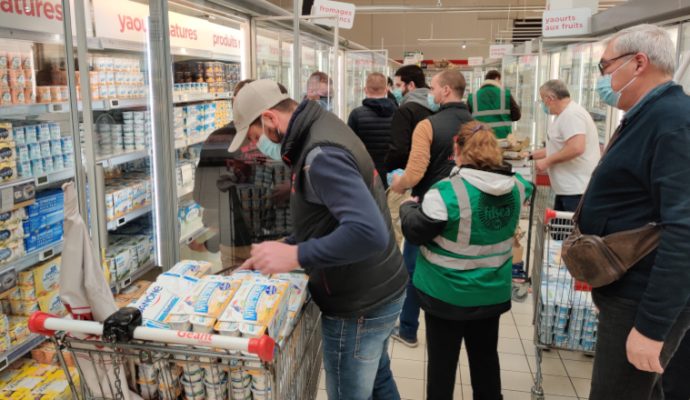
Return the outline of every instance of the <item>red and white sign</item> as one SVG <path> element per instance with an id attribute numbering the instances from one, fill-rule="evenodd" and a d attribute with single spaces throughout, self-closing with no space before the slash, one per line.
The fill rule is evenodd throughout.
<path id="1" fill-rule="evenodd" d="M 490 45 L 489 52 L 489 58 L 494 59 L 502 59 L 503 56 L 512 54 L 513 48 L 514 46 L 511 44 L 503 44 L 501 45 Z"/>
<path id="2" fill-rule="evenodd" d="M 242 53 L 242 34 L 239 30 L 216 24 L 211 23 L 206 20 L 171 12 L 169 12 L 170 46 L 208 51 L 216 53 L 241 57 Z M 145 43 L 147 40 L 149 9 L 147 5 L 127 0 L 93 0 L 94 16 L 97 37 Z"/>
<path id="3" fill-rule="evenodd" d="M 55 34 L 64 34 L 64 29 L 63 23 L 64 15 L 62 2 L 58 0 L 0 0 L 0 26 L 4 28 L 16 29 Z M 86 27 L 87 35 L 91 34 L 91 20 L 87 2 L 85 2 Z M 73 33 L 76 33 L 76 24 L 74 8 L 74 0 L 70 0 L 72 15 L 72 21 Z"/>
<path id="4" fill-rule="evenodd" d="M 278 40 L 262 36 L 257 36 L 257 57 L 258 61 L 271 61 L 278 62 L 280 59 L 280 49 Z"/>
<path id="5" fill-rule="evenodd" d="M 544 37 L 578 36 L 590 33 L 590 23 L 592 12 L 590 8 L 578 8 L 574 9 L 547 11 L 543 12 L 542 27 L 542 33 Z"/>
<path id="6" fill-rule="evenodd" d="M 481 66 L 483 63 L 483 57 L 468 57 L 468 65 L 471 66 Z"/>
<path id="7" fill-rule="evenodd" d="M 355 16 L 355 4 L 328 0 L 315 0 L 312 9 L 311 16 L 338 16 L 338 25 L 340 29 L 351 29 L 353 25 Z M 334 19 L 315 19 L 313 22 L 321 25 L 330 26 L 335 26 Z"/>

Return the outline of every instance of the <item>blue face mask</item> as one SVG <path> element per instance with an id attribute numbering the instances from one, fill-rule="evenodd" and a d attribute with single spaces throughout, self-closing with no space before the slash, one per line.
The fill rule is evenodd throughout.
<path id="1" fill-rule="evenodd" d="M 332 111 L 332 103 L 330 97 L 322 96 L 321 96 L 318 101 L 322 108 L 323 108 L 328 111 Z"/>
<path id="2" fill-rule="evenodd" d="M 596 90 L 601 100 L 606 104 L 612 107 L 617 107 L 619 101 L 622 93 L 626 88 L 636 80 L 636 77 L 634 77 L 622 88 L 618 91 L 614 91 L 611 85 L 612 76 L 621 68 L 633 59 L 632 58 L 624 63 L 614 71 L 610 74 L 600 77 L 597 81 L 596 86 Z"/>
<path id="3" fill-rule="evenodd" d="M 403 94 L 402 89 L 398 88 L 395 88 L 392 92 L 393 96 L 394 96 L 397 103 L 400 105 L 403 99 Z"/>
<path id="4" fill-rule="evenodd" d="M 277 161 L 282 161 L 281 152 L 281 144 L 272 142 L 267 136 L 265 128 L 263 124 L 263 118 L 262 120 L 262 125 L 263 133 L 257 143 L 257 147 L 260 152 L 271 159 Z M 278 136 L 282 138 L 282 136 L 278 131 Z"/>
<path id="5" fill-rule="evenodd" d="M 546 104 L 542 102 L 541 105 L 543 111 L 546 115 L 550 115 L 550 111 Z"/>
<path id="6" fill-rule="evenodd" d="M 434 96 L 432 94 L 428 94 L 427 97 L 427 104 L 429 109 L 433 112 L 437 112 L 440 108 L 440 104 L 436 103 L 435 100 Z"/>

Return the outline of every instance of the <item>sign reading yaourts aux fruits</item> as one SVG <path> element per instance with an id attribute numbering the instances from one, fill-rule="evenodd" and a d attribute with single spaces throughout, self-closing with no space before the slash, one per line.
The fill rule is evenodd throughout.
<path id="1" fill-rule="evenodd" d="M 191 17 L 176 13 L 170 11 L 169 16 L 170 40 L 171 46 L 192 49 L 202 50 L 241 57 L 242 49 L 242 34 L 240 30 L 208 22 L 207 20 Z M 147 37 L 149 9 L 147 5 L 127 0 L 93 0 L 94 16 L 97 37 L 138 42 L 145 42 Z"/>

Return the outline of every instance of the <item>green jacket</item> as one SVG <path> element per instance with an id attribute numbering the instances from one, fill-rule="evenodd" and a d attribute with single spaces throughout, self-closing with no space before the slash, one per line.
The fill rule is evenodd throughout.
<path id="1" fill-rule="evenodd" d="M 493 84 L 485 84 L 475 93 L 468 94 L 468 104 L 470 105 L 473 117 L 478 120 L 487 124 L 492 127 L 498 139 L 505 139 L 512 131 L 512 121 L 516 120 L 510 115 L 515 113 L 512 109 L 516 106 L 511 98 L 510 90 Z"/>
<path id="2" fill-rule="evenodd" d="M 401 209 L 402 224 L 406 239 L 421 244 L 413 281 L 420 294 L 421 302 L 426 311 L 430 308 L 438 308 L 434 303 L 444 303 L 448 306 L 458 308 L 476 308 L 496 306 L 510 301 L 511 296 L 513 236 L 518 224 L 521 206 L 531 195 L 534 186 L 517 174 L 484 171 L 465 167 L 454 172 L 451 177 L 438 182 L 428 191 L 421 206 L 409 205 Z"/>

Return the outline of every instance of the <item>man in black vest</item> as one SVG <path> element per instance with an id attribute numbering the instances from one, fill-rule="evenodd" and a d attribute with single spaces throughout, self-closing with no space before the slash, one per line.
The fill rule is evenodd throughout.
<path id="1" fill-rule="evenodd" d="M 386 171 L 384 160 L 391 142 L 391 123 L 397 108 L 395 101 L 386 97 L 387 89 L 386 78 L 382 73 L 375 72 L 368 75 L 365 88 L 366 97 L 362 102 L 362 106 L 355 108 L 348 117 L 348 125 L 362 141 L 373 160 L 379 174 L 383 179 L 384 188 L 387 188 Z"/>
<path id="2" fill-rule="evenodd" d="M 322 329 L 327 392 L 330 399 L 401 399 L 391 372 L 387 348 L 388 340 L 402 307 L 407 278 L 401 254 L 395 242 L 383 186 L 372 161 L 361 141 L 343 122 L 313 101 L 305 100 L 300 105 L 280 92 L 276 83 L 269 80 L 259 80 L 245 86 L 234 101 L 234 114 L 237 133 L 230 147 L 231 153 L 248 138 L 257 142 L 263 134 L 279 149 L 284 162 L 291 167 L 293 185 L 290 201 L 294 228 L 293 237 L 295 244 L 272 241 L 254 245 L 250 257 L 241 267 L 254 269 L 266 274 L 292 271 L 301 266 L 309 275 L 310 293 L 323 312 Z"/>
<path id="3" fill-rule="evenodd" d="M 412 188 L 412 195 L 421 199 L 429 188 L 436 182 L 449 176 L 454 164 L 453 157 L 453 138 L 459 131 L 461 125 L 472 120 L 467 106 L 462 100 L 466 85 L 464 77 L 459 70 L 446 70 L 435 75 L 432 79 L 429 101 L 440 105 L 440 110 L 435 114 L 420 122 L 413 131 L 411 149 L 404 174 L 394 177 L 390 190 L 402 194 L 408 189 Z M 407 292 L 407 298 L 401 314 L 399 330 L 392 336 L 395 340 L 410 347 L 417 347 L 419 304 L 414 286 L 410 282 Z M 404 250 L 405 261 L 412 281 L 418 251 L 418 247 L 406 242 Z"/>

